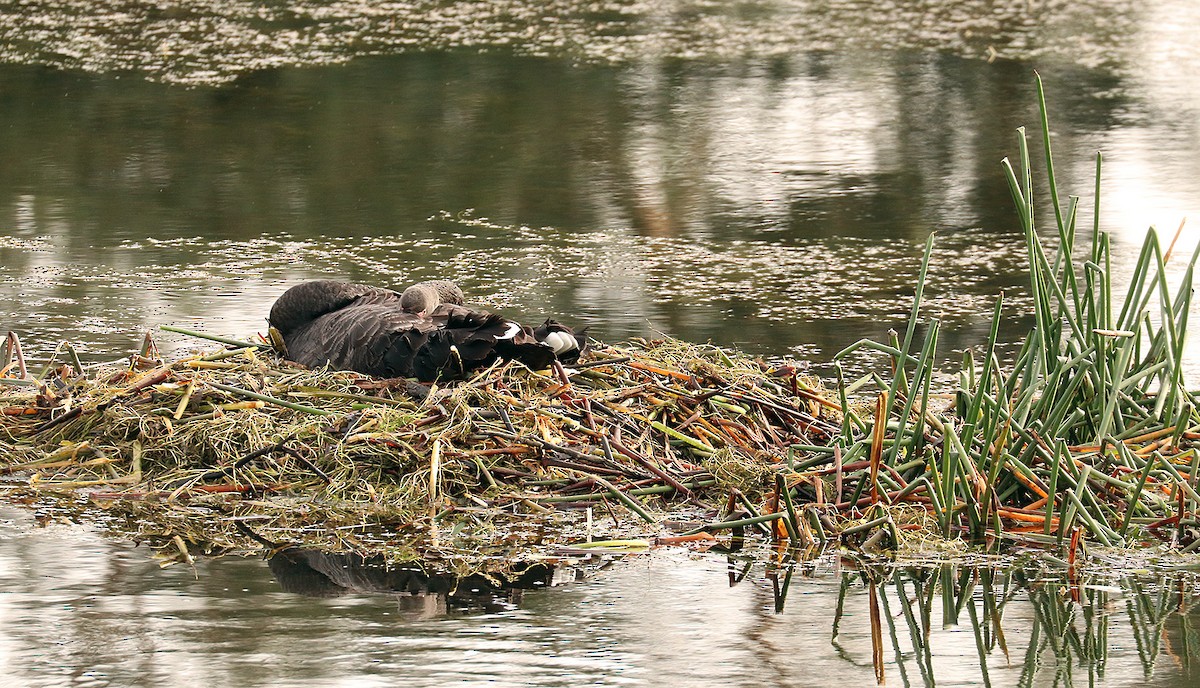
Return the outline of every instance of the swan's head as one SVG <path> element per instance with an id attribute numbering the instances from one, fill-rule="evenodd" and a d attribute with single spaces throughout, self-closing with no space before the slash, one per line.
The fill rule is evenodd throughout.
<path id="1" fill-rule="evenodd" d="M 401 309 L 406 312 L 421 315 L 427 315 L 437 308 L 441 301 L 437 290 L 433 287 L 426 284 L 418 284 L 409 287 L 402 293 L 400 303 Z"/>

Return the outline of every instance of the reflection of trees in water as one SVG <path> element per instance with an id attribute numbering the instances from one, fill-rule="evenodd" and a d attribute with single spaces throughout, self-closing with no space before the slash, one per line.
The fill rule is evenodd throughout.
<path id="1" fill-rule="evenodd" d="M 0 315 L 6 322 L 42 324 L 46 332 L 101 331 L 189 317 L 236 321 L 230 332 L 255 328 L 278 289 L 264 281 L 324 273 L 380 284 L 451 273 L 484 297 L 499 295 L 507 310 L 577 314 L 607 340 L 660 330 L 774 354 L 807 342 L 827 354 L 889 320 L 928 230 L 941 228 L 960 256 L 981 242 L 990 257 L 948 262 L 946 282 L 967 293 L 967 324 L 991 307 L 980 299 L 1014 283 L 1008 271 L 1024 254 L 1005 250 L 1014 221 L 997 160 L 1011 147 L 1013 126 L 1031 120 L 1025 68 L 921 53 L 814 53 L 721 63 L 646 60 L 616 67 L 496 54 L 436 53 L 364 60 L 339 68 L 258 72 L 219 90 L 181 90 L 139 81 L 16 68 L 0 69 L 7 127 L 0 130 L 0 224 L 51 242 L 49 254 L 5 248 L 0 292 L 14 310 Z M 1088 130 L 1109 127 L 1118 99 L 1069 101 L 1061 121 L 1086 123 Z M 556 231 L 505 232 L 426 221 L 430 216 L 467 209 L 504 226 L 554 227 Z M 1090 72 L 1072 80 L 1081 89 L 1114 86 Z M 300 246 L 298 252 L 276 241 L 254 243 L 264 232 Z"/>
<path id="2" fill-rule="evenodd" d="M 115 81 L 30 68 L 0 70 L 9 127 L 0 132 L 0 150 L 9 163 L 0 173 L 0 198 L 13 214 L 29 198 L 39 234 L 57 217 L 69 242 L 106 245 L 119 238 L 165 237 L 243 238 L 282 229 L 297 237 L 424 235 L 430 215 L 469 208 L 497 222 L 569 230 L 632 228 L 646 235 L 782 240 L 835 236 L 923 238 L 930 229 L 979 227 L 1001 232 L 1014 225 L 998 159 L 1011 147 L 1014 128 L 1032 115 L 1028 70 L 1013 64 L 986 66 L 943 55 L 891 54 L 865 56 L 818 53 L 723 65 L 649 61 L 619 68 L 497 55 L 431 54 L 362 61 L 346 67 L 257 73 L 221 90 L 177 90 L 134 80 Z M 1059 117 L 1075 126 L 1109 127 L 1115 102 L 1084 99 Z M 1104 80 L 1097 74 L 1071 80 Z"/>
<path id="3" fill-rule="evenodd" d="M 0 70 L 9 127 L 0 132 L 0 149 L 8 163 L 0 173 L 0 198 L 8 213 L 33 212 L 35 232 L 44 233 L 55 219 L 64 224 L 61 249 L 146 237 L 245 238 L 283 229 L 296 237 L 425 235 L 430 215 L 469 208 L 497 222 L 575 230 L 631 228 L 644 235 L 786 240 L 834 236 L 923 238 L 930 229 L 979 227 L 1004 232 L 1014 225 L 998 159 L 1012 147 L 1013 130 L 1033 115 L 1028 70 L 1015 64 L 982 65 L 938 54 L 813 54 L 719 65 L 648 61 L 623 68 L 496 55 L 428 54 L 362 61 L 346 67 L 257 73 L 221 90 L 185 90 L 27 68 Z M 1077 127 L 1105 128 L 1120 101 L 1078 100 L 1058 118 Z M 1111 89 L 1102 75 L 1070 74 L 1080 91 Z"/>

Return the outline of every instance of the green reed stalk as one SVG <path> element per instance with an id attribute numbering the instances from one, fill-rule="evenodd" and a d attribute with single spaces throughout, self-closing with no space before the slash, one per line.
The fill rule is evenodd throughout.
<path id="1" fill-rule="evenodd" d="M 1126 537 L 1131 520 L 1138 504 L 1149 476 L 1154 467 L 1156 455 L 1152 454 L 1152 458 L 1146 462 L 1145 466 L 1139 475 L 1138 481 L 1133 491 L 1131 491 L 1127 504 L 1126 514 L 1118 532 L 1122 537 Z"/>
<path id="2" fill-rule="evenodd" d="M 928 388 L 930 379 L 934 371 L 936 349 L 940 324 L 939 320 L 933 319 L 930 325 L 914 375 L 914 381 L 910 389 Z M 896 431 L 896 437 L 903 437 L 915 400 L 915 395 L 909 394 L 906 398 L 904 406 L 899 418 L 899 425 Z M 896 441 L 891 447 L 885 461 L 886 465 L 895 465 L 901 443 Z"/>
<path id="3" fill-rule="evenodd" d="M 1050 468 L 1049 481 L 1049 488 L 1047 492 L 1047 500 L 1045 510 L 1044 535 L 1050 535 L 1052 528 L 1052 519 L 1054 515 L 1057 496 L 1057 487 L 1063 459 L 1070 461 L 1070 456 L 1065 443 L 1060 439 L 1056 445 L 1056 450 L 1053 455 L 1053 461 Z"/>
<path id="4" fill-rule="evenodd" d="M 206 383 L 215 389 L 261 401 L 297 411 L 314 415 L 335 415 L 335 412 L 290 402 L 285 400 L 213 381 Z"/>
<path id="5" fill-rule="evenodd" d="M 800 527 L 789 488 L 783 474 L 775 473 L 776 487 L 785 506 L 787 517 L 784 521 L 789 537 L 795 547 L 801 546 L 800 537 Z"/>
<path id="6" fill-rule="evenodd" d="M 266 348 L 270 348 L 270 344 L 249 342 L 216 335 L 168 325 L 161 325 L 160 329 L 164 331 L 175 333 L 208 340 L 241 348 L 250 347 L 258 349 Z"/>

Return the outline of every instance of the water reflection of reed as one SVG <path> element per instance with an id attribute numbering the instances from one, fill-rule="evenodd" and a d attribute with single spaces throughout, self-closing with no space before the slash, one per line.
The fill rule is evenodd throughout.
<path id="1" fill-rule="evenodd" d="M 844 661 L 853 662 L 853 652 L 840 644 L 844 623 L 864 618 L 855 612 L 856 591 L 865 588 L 872 662 L 877 683 L 886 684 L 890 671 L 897 671 L 902 685 L 937 686 L 935 632 L 971 626 L 980 671 L 973 681 L 988 687 L 996 684 L 1030 688 L 1035 685 L 1092 686 L 1102 683 L 1111 664 L 1110 648 L 1123 648 L 1125 629 L 1110 640 L 1111 631 L 1127 623 L 1143 677 L 1149 681 L 1162 666 L 1160 660 L 1168 657 L 1177 674 L 1168 685 L 1192 685 L 1200 676 L 1200 626 L 1195 608 L 1198 598 L 1194 580 L 1186 575 L 1128 575 L 1124 577 L 1079 576 L 1017 566 L 977 567 L 952 564 L 910 568 L 843 558 L 836 606 L 831 624 L 830 643 Z M 769 568 L 776 612 L 782 612 L 794 574 L 807 565 L 786 559 Z M 1018 676 L 993 677 L 992 667 L 1013 668 L 1014 661 L 1020 664 Z M 1018 606 L 1017 619 L 1005 623 L 1006 612 Z M 961 678 L 962 662 L 946 667 Z M 1012 638 L 1006 633 L 1006 627 L 1018 630 Z"/>

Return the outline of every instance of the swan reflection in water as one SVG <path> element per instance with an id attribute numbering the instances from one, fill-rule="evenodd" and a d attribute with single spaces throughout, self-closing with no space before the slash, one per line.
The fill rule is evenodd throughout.
<path id="1" fill-rule="evenodd" d="M 311 597 L 330 598 L 359 593 L 392 595 L 399 601 L 401 610 L 411 612 L 419 616 L 439 616 L 456 609 L 498 611 L 519 604 L 525 590 L 548 587 L 555 583 L 556 568 L 535 563 L 513 571 L 510 576 L 493 575 L 492 579 L 478 574 L 461 577 L 453 575 L 427 573 L 418 567 L 398 565 L 385 566 L 382 557 L 365 558 L 353 553 L 330 553 L 293 547 L 276 552 L 268 561 L 268 566 L 283 591 Z"/>

